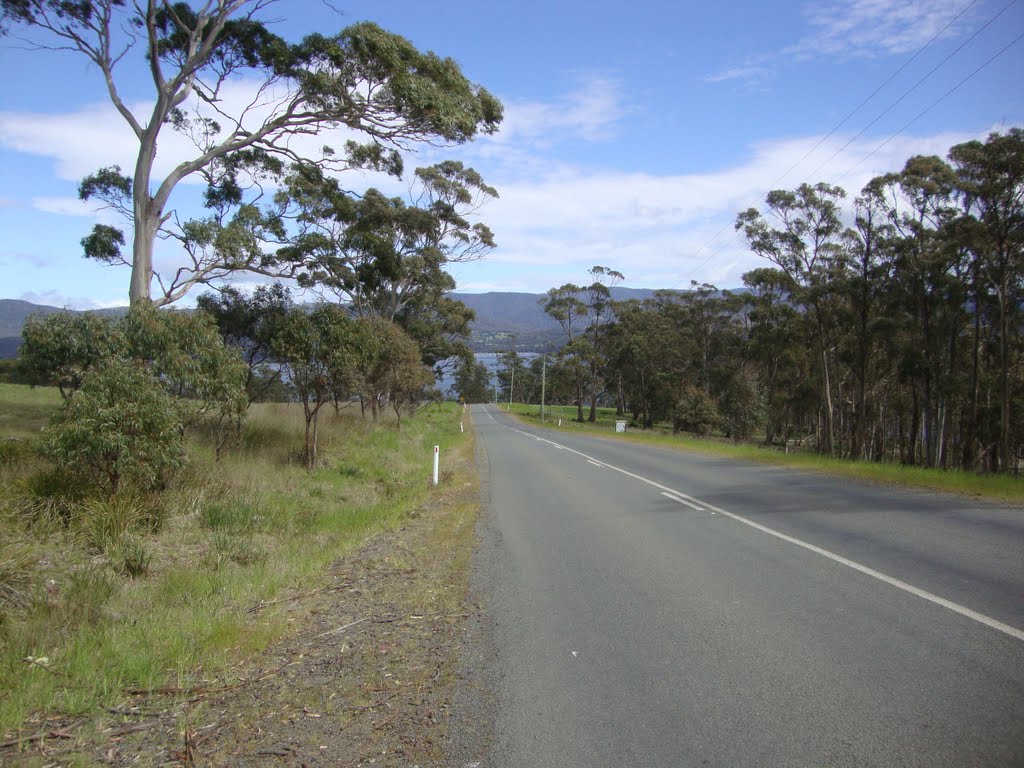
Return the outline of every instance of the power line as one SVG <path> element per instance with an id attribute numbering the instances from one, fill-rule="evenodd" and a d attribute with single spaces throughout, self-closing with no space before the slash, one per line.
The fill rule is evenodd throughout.
<path id="1" fill-rule="evenodd" d="M 944 58 L 927 73 L 849 140 L 838 150 L 821 164 L 812 172 L 805 177 L 805 181 L 813 177 L 861 136 L 935 73 L 939 69 L 993 23 L 1012 6 L 1016 4 L 1017 0 L 1011 1 L 955 49 Z"/>
<path id="2" fill-rule="evenodd" d="M 772 188 L 788 175 L 830 138 L 854 115 L 900 74 L 957 21 L 979 1 L 973 0 L 908 59 L 867 97 L 850 112 L 784 173 L 771 184 Z"/>
<path id="3" fill-rule="evenodd" d="M 961 87 L 1010 48 L 1024 38 L 1024 32 L 1015 38 L 982 64 L 918 114 L 901 128 L 883 141 L 854 165 L 849 168 L 835 180 L 837 182 L 841 180 L 890 142 L 906 130 L 928 112 Z"/>
<path id="4" fill-rule="evenodd" d="M 887 85 L 902 72 L 958 20 L 979 1 L 973 0 L 964 7 L 941 29 L 934 35 L 855 108 L 838 123 L 806 153 L 784 173 L 768 186 L 772 189 L 815 151 L 843 125 Z M 914 85 L 863 129 L 838 152 L 827 160 L 826 164 L 851 144 L 856 139 L 920 85 L 1007 10 L 1015 4 L 1017 0 L 1012 1 L 1001 10 L 938 64 Z M 697 272 L 735 240 L 735 233 L 732 238 L 690 270 L 690 274 Z M 712 244 L 724 232 L 732 226 L 732 221 L 725 224 L 693 254 L 698 255 Z M 941 98 L 947 96 L 1002 53 L 1001 51 Z M 680 278 L 670 290 L 680 285 L 686 278 Z M 878 151 L 884 144 L 874 149 L 871 154 Z M 869 153 L 858 165 L 868 159 Z M 927 110 L 914 119 L 919 119 Z M 886 143 L 896 136 L 888 138 Z M 823 163 L 814 173 L 821 169 Z M 844 175 L 850 172 L 852 167 Z M 756 199 L 752 204 L 756 204 Z"/>

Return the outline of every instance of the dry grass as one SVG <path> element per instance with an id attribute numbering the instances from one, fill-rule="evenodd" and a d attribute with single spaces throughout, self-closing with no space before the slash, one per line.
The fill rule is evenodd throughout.
<path id="1" fill-rule="evenodd" d="M 174 487 L 156 497 L 128 496 L 114 500 L 75 496 L 31 451 L 31 441 L 47 411 L 60 405 L 53 393 L 7 385 L 0 388 L 0 441 L 8 431 L 25 444 L 0 464 L 0 710 L 0 733 L 11 735 L 42 727 L 53 716 L 91 722 L 108 707 L 125 705 L 130 690 L 194 686 L 213 679 L 224 680 L 239 662 L 289 631 L 289 623 L 273 610 L 251 616 L 247 608 L 315 582 L 326 566 L 376 532 L 394 526 L 429 493 L 430 446 L 465 444 L 454 407 L 429 409 L 403 423 L 400 433 L 389 423 L 371 424 L 352 412 L 324 414 L 321 468 L 309 473 L 301 467 L 302 410 L 290 405 L 255 405 L 239 444 L 217 465 L 210 447 L 195 441 L 191 446 L 192 464 Z"/>

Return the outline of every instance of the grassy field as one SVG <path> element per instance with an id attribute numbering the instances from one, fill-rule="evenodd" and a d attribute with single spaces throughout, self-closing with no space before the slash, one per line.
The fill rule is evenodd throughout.
<path id="1" fill-rule="evenodd" d="M 87 721 L 141 690 L 176 688 L 185 696 L 191 687 L 226 683 L 240 662 L 289 631 L 286 620 L 272 607 L 253 614 L 250 607 L 271 601 L 285 589 L 312 584 L 325 567 L 378 531 L 392 527 L 436 491 L 428 485 L 434 443 L 441 446 L 442 456 L 467 454 L 470 441 L 460 431 L 457 406 L 432 406 L 403 421 L 400 432 L 389 420 L 376 425 L 361 418 L 357 409 L 322 415 L 320 468 L 310 473 L 302 468 L 303 422 L 298 405 L 254 405 L 238 445 L 216 464 L 210 447 L 195 442 L 190 445 L 191 465 L 173 487 L 156 498 L 62 498 L 59 480 L 34 453 L 31 445 L 60 399 L 55 391 L 0 384 L 0 730 L 6 741 L 44 725 Z"/>
<path id="2" fill-rule="evenodd" d="M 673 435 L 669 426 L 660 424 L 653 430 L 628 429 L 624 434 L 615 434 L 615 410 L 608 408 L 599 408 L 597 423 L 573 421 L 577 414 L 575 406 L 546 406 L 545 411 L 545 426 L 558 430 L 587 433 L 621 440 L 655 444 L 682 451 L 694 451 L 708 454 L 824 472 L 839 476 L 909 487 L 971 495 L 998 501 L 1024 504 L 1024 478 L 1009 476 L 981 475 L 959 471 L 944 471 L 889 464 L 879 464 L 826 458 L 805 450 L 785 453 L 777 448 L 768 448 L 756 443 L 737 443 L 721 438 L 695 438 L 685 435 Z M 540 423 L 540 405 L 512 404 L 512 413 L 533 423 Z M 584 408 L 585 417 L 590 413 Z"/>

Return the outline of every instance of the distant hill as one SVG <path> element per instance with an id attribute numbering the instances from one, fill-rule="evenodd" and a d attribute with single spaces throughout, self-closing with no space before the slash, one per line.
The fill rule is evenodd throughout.
<path id="1" fill-rule="evenodd" d="M 471 347 L 478 352 L 506 351 L 513 346 L 520 351 L 545 351 L 561 345 L 562 332 L 558 324 L 544 313 L 540 302 L 545 295 L 513 292 L 491 292 L 479 294 L 457 293 L 452 295 L 475 311 L 477 317 L 472 326 Z M 11 299 L 0 299 L 0 358 L 16 357 L 22 327 L 31 314 L 49 314 L 62 311 L 60 308 Z M 657 291 L 650 289 L 635 289 L 618 287 L 611 290 L 614 300 L 644 299 L 651 297 Z M 122 315 L 127 308 L 122 307 L 94 311 L 110 315 Z"/>
<path id="2" fill-rule="evenodd" d="M 544 313 L 542 304 L 545 294 L 506 292 L 490 292 L 479 294 L 454 293 L 452 297 L 461 301 L 476 312 L 476 319 L 472 326 L 470 345 L 475 352 L 505 351 L 514 346 L 519 351 L 544 351 L 560 346 L 563 342 L 563 333 L 557 322 Z M 620 301 L 649 298 L 656 292 L 651 289 L 633 289 L 617 287 L 611 290 L 613 298 Z"/>

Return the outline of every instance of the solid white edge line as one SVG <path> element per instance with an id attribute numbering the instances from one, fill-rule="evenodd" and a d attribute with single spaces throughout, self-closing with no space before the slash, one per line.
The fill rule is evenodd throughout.
<path id="1" fill-rule="evenodd" d="M 672 493 L 662 491 L 660 494 L 676 502 L 687 506 L 697 511 L 704 511 L 703 508 L 689 502 Z"/>
<path id="2" fill-rule="evenodd" d="M 778 531 L 716 506 L 710 504 L 614 465 L 603 462 L 602 466 L 616 471 L 674 496 L 679 500 L 686 499 L 704 506 L 752 528 L 807 550 L 911 594 L 1024 642 L 1024 631 L 927 591 L 851 560 L 835 553 Z M 595 461 L 592 457 L 582 452 L 540 437 L 542 441 L 576 454 L 590 461 Z M 512 431 L 531 437 L 535 435 L 513 428 Z"/>
<path id="3" fill-rule="evenodd" d="M 604 465 L 595 461 L 588 459 L 588 463 L 598 467 L 604 467 Z"/>

